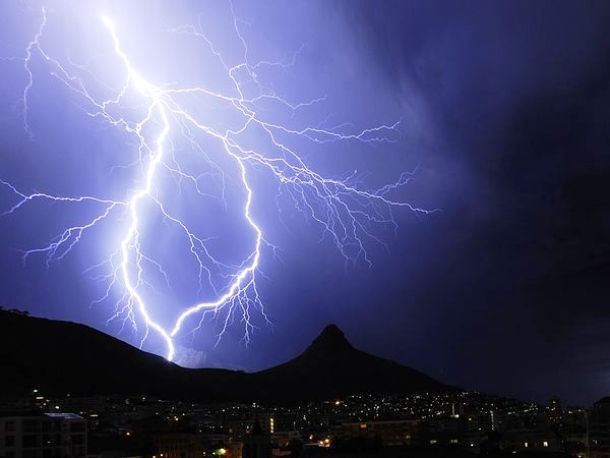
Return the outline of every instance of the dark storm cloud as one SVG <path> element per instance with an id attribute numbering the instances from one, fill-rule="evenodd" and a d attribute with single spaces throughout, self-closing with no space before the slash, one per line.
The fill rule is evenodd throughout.
<path id="1" fill-rule="evenodd" d="M 413 303 L 425 303 L 429 312 L 418 318 L 437 333 L 432 337 L 443 343 L 430 354 L 440 355 L 442 371 L 451 381 L 486 389 L 540 397 L 556 392 L 583 401 L 610 391 L 608 362 L 610 313 L 610 35 L 610 5 L 602 2 L 538 2 L 396 2 L 347 4 L 346 11 L 374 63 L 399 90 L 406 82 L 418 88 L 431 112 L 441 148 L 426 160 L 434 166 L 448 164 L 467 172 L 463 181 L 454 180 L 451 188 L 441 190 L 444 212 L 434 224 L 436 236 L 425 236 L 437 261 L 427 269 L 418 291 L 406 300 L 405 308 L 413 308 Z M 445 156 L 442 163 L 435 154 Z"/>

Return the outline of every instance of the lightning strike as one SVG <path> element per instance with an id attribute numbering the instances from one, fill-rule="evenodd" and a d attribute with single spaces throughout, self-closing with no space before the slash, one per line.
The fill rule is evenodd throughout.
<path id="1" fill-rule="evenodd" d="M 325 97 L 295 104 L 262 86 L 256 72 L 263 67 L 287 68 L 295 64 L 298 52 L 287 63 L 266 61 L 250 63 L 247 45 L 234 14 L 233 30 L 242 46 L 242 61 L 233 67 L 227 64 L 222 54 L 197 26 L 179 26 L 172 33 L 187 35 L 201 42 L 219 62 L 232 86 L 233 93 L 220 93 L 204 87 L 164 87 L 155 84 L 140 74 L 122 45 L 119 29 L 111 18 L 102 15 L 101 21 L 111 43 L 112 52 L 124 71 L 123 84 L 110 99 L 97 98 L 82 75 L 85 69 L 72 63 L 65 65 L 47 53 L 42 43 L 48 21 L 47 11 L 43 9 L 40 27 L 27 46 L 22 59 L 27 78 L 22 98 L 24 127 L 29 136 L 34 135 L 28 123 L 29 98 L 35 82 L 32 60 L 36 54 L 43 59 L 52 74 L 71 91 L 80 97 L 89 116 L 122 130 L 136 139 L 138 159 L 134 164 L 140 172 L 134 188 L 126 191 L 125 199 L 117 200 L 92 196 L 66 196 L 40 192 L 27 193 L 5 180 L 0 183 L 16 196 L 17 201 L 1 215 L 12 215 L 34 201 L 41 200 L 67 205 L 86 205 L 100 207 L 95 215 L 81 224 L 66 228 L 46 245 L 25 251 L 23 261 L 34 255 L 45 255 L 48 267 L 68 255 L 94 226 L 111 222 L 119 214 L 125 216 L 128 222 L 118 245 L 108 258 L 89 270 L 109 267 L 109 273 L 97 277 L 108 285 L 100 302 L 110 299 L 115 288 L 122 291 L 115 305 L 115 313 L 110 319 L 122 318 L 136 327 L 142 321 L 145 329 L 141 346 L 152 331 L 165 342 L 167 359 L 171 361 L 176 357 L 175 340 L 185 329 L 194 316 L 201 316 L 199 326 L 206 313 L 227 309 L 219 338 L 238 315 L 244 324 L 244 339 L 247 343 L 254 328 L 250 317 L 251 309 L 256 308 L 266 317 L 256 283 L 263 251 L 267 248 L 274 253 L 277 247 L 265 239 L 263 228 L 253 213 L 252 205 L 256 198 L 256 190 L 251 178 L 251 170 L 256 167 L 266 170 L 277 182 L 280 192 L 289 198 L 296 208 L 321 227 L 322 237 L 329 237 L 345 260 L 362 260 L 371 265 L 365 246 L 367 239 L 383 243 L 370 229 L 376 225 L 396 225 L 393 209 L 403 209 L 420 214 L 432 212 L 389 197 L 392 192 L 406 185 L 413 174 L 402 172 L 395 182 L 374 190 L 359 187 L 357 172 L 343 179 L 325 177 L 307 165 L 301 153 L 286 140 L 292 138 L 306 141 L 313 145 L 334 142 L 380 143 L 392 141 L 388 134 L 396 130 L 400 122 L 345 133 L 345 124 L 331 129 L 314 126 L 295 128 L 268 119 L 259 113 L 257 103 L 269 101 L 295 112 L 304 107 L 324 102 Z M 204 196 L 198 183 L 208 175 L 191 173 L 179 163 L 172 150 L 173 139 L 179 137 L 192 147 L 192 154 L 204 157 L 215 175 L 223 181 L 227 171 L 206 153 L 198 140 L 198 134 L 217 142 L 223 155 L 235 165 L 244 197 L 241 211 L 254 240 L 251 250 L 237 266 L 223 261 L 211 250 L 207 239 L 199 235 L 169 209 L 158 188 L 159 173 L 168 173 Z M 142 236 L 147 230 L 143 209 L 144 205 L 153 205 L 167 223 L 176 228 L 188 245 L 190 255 L 198 267 L 199 291 L 208 286 L 215 299 L 202 301 L 185 307 L 169 327 L 161 324 L 143 295 L 143 287 L 154 287 L 145 279 L 148 269 L 156 270 L 170 284 L 162 264 L 146 254 L 142 244 Z M 220 129 L 205 122 L 186 106 L 185 100 L 212 100 L 229 107 L 241 119 L 239 127 Z M 254 149 L 241 142 L 241 136 L 252 128 L 258 129 L 272 146 L 269 150 Z M 133 91 L 145 107 L 143 116 L 135 120 L 119 114 Z M 244 78 L 258 89 L 257 95 L 249 96 L 244 88 Z M 228 280 L 218 285 L 215 277 Z"/>

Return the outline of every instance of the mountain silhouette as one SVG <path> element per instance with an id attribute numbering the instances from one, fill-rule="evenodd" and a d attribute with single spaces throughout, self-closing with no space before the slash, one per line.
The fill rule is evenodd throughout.
<path id="1" fill-rule="evenodd" d="M 99 394 L 152 395 L 167 398 L 180 398 L 204 401 L 229 400 L 257 400 L 271 402 L 288 402 L 325 399 L 356 393 L 407 393 L 423 391 L 449 391 L 453 389 L 416 370 L 370 354 L 354 348 L 336 325 L 328 325 L 303 353 L 288 362 L 259 372 L 250 373 L 220 369 L 190 369 L 181 367 L 86 326 L 74 323 L 29 317 L 14 313 L 2 311 L 0 317 L 0 392 L 8 394 L 24 394 L 36 387 L 46 393 L 58 395 Z"/>
<path id="2" fill-rule="evenodd" d="M 325 327 L 321 333 L 311 344 L 306 351 L 310 353 L 332 351 L 349 351 L 354 349 L 353 347 L 346 338 L 343 332 L 334 324 L 330 324 Z"/>
<path id="3" fill-rule="evenodd" d="M 265 389 L 265 394 L 282 393 L 281 386 L 287 386 L 298 392 L 306 393 L 306 398 L 325 399 L 347 393 L 392 393 L 426 391 L 438 391 L 448 388 L 427 375 L 389 360 L 377 357 L 354 348 L 345 337 L 342 331 L 335 325 L 329 325 L 322 332 L 302 354 L 284 364 L 253 374 L 257 381 L 261 381 L 260 386 Z"/>

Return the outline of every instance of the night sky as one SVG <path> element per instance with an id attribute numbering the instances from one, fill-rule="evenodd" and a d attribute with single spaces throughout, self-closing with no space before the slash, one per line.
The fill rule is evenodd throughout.
<path id="1" fill-rule="evenodd" d="M 259 313 L 253 317 L 256 327 L 248 347 L 242 342 L 243 328 L 238 317 L 215 347 L 218 320 L 206 320 L 200 330 L 179 340 L 188 365 L 255 370 L 266 368 L 295 356 L 329 323 L 337 323 L 356 347 L 417 368 L 447 383 L 481 391 L 538 400 L 557 394 L 570 403 L 588 403 L 610 393 L 610 24 L 609 2 L 478 1 L 456 2 L 368 1 L 237 3 L 234 4 L 252 60 L 287 60 L 297 51 L 294 67 L 259 75 L 288 100 L 308 100 L 325 95 L 327 100 L 292 115 L 284 111 L 276 115 L 290 124 L 335 126 L 347 122 L 355 129 L 402 121 L 388 143 L 335 142 L 321 145 L 299 144 L 306 161 L 326 176 L 345 178 L 357 170 L 363 187 L 377 188 L 396 180 L 401 171 L 414 171 L 413 181 L 395 194 L 418 207 L 440 210 L 428 215 L 395 210 L 398 229 L 385 225 L 374 230 L 387 247 L 370 240 L 366 244 L 372 267 L 361 259 L 346 263 L 318 226 L 277 196 L 277 183 L 257 174 L 255 212 L 271 242 L 281 248 L 277 258 L 269 248 L 263 252 L 259 290 L 271 325 Z M 134 143 L 85 114 L 82 101 L 59 82 L 39 54 L 33 56 L 34 81 L 29 100 L 30 139 L 23 125 L 21 95 L 29 80 L 22 64 L 26 46 L 40 24 L 40 4 L 1 6 L 0 37 L 0 60 L 0 177 L 27 193 L 119 195 L 130 180 L 129 173 L 109 173 L 114 165 L 128 163 L 124 151 L 134 154 Z M 116 299 L 91 305 L 106 289 L 82 271 L 103 259 L 116 237 L 111 225 L 83 236 L 82 244 L 46 270 L 44 257 L 34 256 L 22 265 L 22 250 L 45 244 L 64 227 L 92 210 L 37 202 L 0 220 L 0 304 L 47 317 L 82 322 L 136 345 L 140 338 L 119 320 L 108 322 Z M 112 16 L 142 71 L 163 85 L 179 81 L 189 84 L 208 67 L 196 65 L 201 44 L 166 35 L 169 28 L 198 21 L 225 55 L 241 54 L 231 28 L 230 7 L 225 3 L 178 2 L 171 8 L 160 2 L 147 3 L 147 18 L 138 12 L 144 3 L 98 2 L 92 8 L 50 2 L 44 47 L 59 58 L 85 63 L 89 53 L 108 53 L 108 39 L 93 18 L 101 10 Z M 219 251 L 238 258 L 252 241 L 232 210 L 241 197 L 238 193 L 228 197 L 228 207 L 190 203 L 188 195 L 178 204 L 183 214 L 203 223 L 212 213 Z M 156 240 L 168 259 L 176 262 L 174 285 L 161 295 L 164 301 L 163 319 L 195 297 L 187 267 L 163 234 Z M 0 188 L 0 212 L 17 202 L 7 187 Z M 162 354 L 154 339 L 142 348 Z M 99 77 L 114 83 L 113 67 Z"/>

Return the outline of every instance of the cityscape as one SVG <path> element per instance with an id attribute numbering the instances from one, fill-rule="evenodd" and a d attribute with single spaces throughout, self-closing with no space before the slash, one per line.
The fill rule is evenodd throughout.
<path id="1" fill-rule="evenodd" d="M 607 424 L 610 419 L 610 399 L 603 399 L 589 407 L 563 406 L 558 398 L 552 398 L 544 405 L 472 392 L 426 393 L 398 396 L 352 395 L 344 398 L 289 406 L 273 406 L 232 402 L 206 404 L 164 400 L 148 397 L 101 396 L 49 398 L 34 388 L 28 398 L 2 400 L 2 456 L 93 456 L 97 457 L 132 456 L 184 457 L 213 456 L 241 457 L 396 456 L 540 456 L 605 457 L 610 449 Z"/>
<path id="2" fill-rule="evenodd" d="M 87 457 L 154 457 L 179 458 L 224 456 L 238 458 L 296 457 L 346 457 L 527 456 L 602 458 L 610 453 L 610 396 L 587 406 L 563 405 L 559 397 L 550 397 L 545 404 L 470 391 L 424 379 L 431 392 L 409 382 L 420 373 L 355 349 L 337 326 L 327 326 L 302 354 L 289 362 L 266 371 L 271 373 L 280 369 L 281 379 L 293 396 L 287 398 L 280 389 L 275 394 L 277 401 L 260 401 L 252 394 L 253 401 L 212 399 L 210 389 L 199 392 L 196 399 L 184 398 L 184 384 L 176 377 L 168 399 L 146 393 L 126 394 L 135 387 L 125 384 L 131 374 L 123 370 L 114 380 L 116 393 L 86 392 L 97 389 L 93 374 L 89 383 L 70 384 L 63 370 L 41 364 L 41 372 L 29 371 L 29 377 L 42 383 L 23 390 L 23 384 L 0 384 L 4 394 L 0 400 L 0 456 L 8 458 Z M 23 346 L 8 327 L 25 336 L 32 335 L 24 323 L 52 326 L 54 322 L 31 317 L 17 310 L 3 311 L 0 326 L 4 365 L 4 380 L 16 378 L 21 369 L 17 361 L 34 359 L 10 345 Z M 285 374 L 287 369 L 312 386 L 331 365 L 353 378 L 367 371 L 401 380 L 397 385 L 361 385 L 362 392 L 347 392 L 352 388 L 344 382 L 332 386 L 337 394 L 325 400 L 320 392 L 308 390 Z M 76 388 L 79 393 L 58 393 L 59 386 Z M 82 333 L 78 339 L 86 344 L 95 332 L 89 329 L 91 336 Z M 113 357 L 117 367 L 124 367 L 119 352 Z M 386 374 L 380 365 L 389 364 L 395 372 Z M 74 324 L 61 323 L 67 336 Z M 53 349 L 54 353 L 70 355 L 69 351 Z M 43 384 L 52 388 L 52 394 L 43 389 Z M 273 377 L 264 380 L 274 386 Z M 384 386 L 393 392 L 382 393 Z M 406 380 L 401 373 L 408 369 Z"/>

